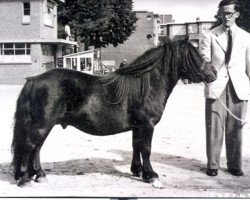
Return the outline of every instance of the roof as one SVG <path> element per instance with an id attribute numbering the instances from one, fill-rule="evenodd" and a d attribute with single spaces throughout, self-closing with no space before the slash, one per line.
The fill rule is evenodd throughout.
<path id="1" fill-rule="evenodd" d="M 52 0 L 58 3 L 65 3 L 65 0 Z"/>
<path id="2" fill-rule="evenodd" d="M 76 56 L 90 53 L 97 51 L 98 50 L 95 49 L 91 50 L 83 51 L 71 54 L 64 55 L 65 58 L 68 57 Z"/>
<path id="3" fill-rule="evenodd" d="M 77 42 L 61 39 L 7 39 L 3 40 L 0 40 L 0 43 L 36 43 L 53 44 L 58 44 L 73 45 L 77 45 Z"/>

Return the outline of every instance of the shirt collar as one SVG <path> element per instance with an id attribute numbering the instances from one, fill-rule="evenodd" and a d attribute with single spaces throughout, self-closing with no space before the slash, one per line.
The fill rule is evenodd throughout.
<path id="1" fill-rule="evenodd" d="M 230 28 L 233 34 L 234 32 L 235 34 L 235 32 L 237 25 L 235 24 L 233 24 Z M 227 32 L 229 28 L 226 28 L 223 24 L 222 26 L 223 30 L 227 33 Z"/>

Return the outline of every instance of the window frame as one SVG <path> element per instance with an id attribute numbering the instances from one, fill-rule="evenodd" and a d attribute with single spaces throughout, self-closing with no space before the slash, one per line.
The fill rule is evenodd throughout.
<path id="1" fill-rule="evenodd" d="M 30 43 L 0 43 L 0 64 L 3 63 L 31 63 L 31 45 Z M 22 46 L 20 46 L 20 44 L 24 45 Z"/>
<path id="2" fill-rule="evenodd" d="M 30 2 L 23 2 L 23 15 L 28 16 L 30 16 L 31 11 L 31 7 Z M 28 5 L 28 8 L 25 8 L 25 5 Z M 25 12 L 28 11 L 28 14 Z"/>
<path id="3" fill-rule="evenodd" d="M 1 46 L 1 55 L 6 56 L 11 55 L 13 56 L 30 55 L 30 53 L 31 45 L 28 43 L 2 43 L 4 44 L 0 44 Z M 20 50 L 24 51 L 24 54 L 16 54 L 16 51 L 20 51 Z M 5 54 L 5 51 L 13 51 L 13 54 Z M 19 45 L 22 44 L 25 46 L 23 48 L 19 47 L 15 47 L 18 45 Z M 6 47 L 7 45 L 5 44 L 10 44 L 13 46 L 11 47 Z"/>
<path id="4" fill-rule="evenodd" d="M 31 20 L 31 3 L 27 1 L 23 1 L 25 2 L 22 2 L 22 22 L 25 26 L 26 25 L 30 24 Z M 29 5 L 28 8 L 25 8 L 25 5 Z M 25 12 L 29 11 L 28 12 L 28 13 Z"/>
<path id="5" fill-rule="evenodd" d="M 48 0 L 45 6 L 44 19 L 44 24 L 45 26 L 54 27 L 55 15 L 55 4 L 52 2 Z"/>

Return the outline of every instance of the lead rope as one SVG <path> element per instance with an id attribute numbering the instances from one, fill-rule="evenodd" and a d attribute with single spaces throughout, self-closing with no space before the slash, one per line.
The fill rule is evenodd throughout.
<path id="1" fill-rule="evenodd" d="M 222 105 L 229 113 L 232 117 L 241 122 L 241 125 L 244 126 L 247 122 L 247 121 L 240 118 L 233 114 L 229 109 L 222 101 L 208 86 L 206 82 L 203 83 L 207 86 L 208 90 L 209 88 L 209 92 L 210 90 L 214 96 L 219 100 Z"/>

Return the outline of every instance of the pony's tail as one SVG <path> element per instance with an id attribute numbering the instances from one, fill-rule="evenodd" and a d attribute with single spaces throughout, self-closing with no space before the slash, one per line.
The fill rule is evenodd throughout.
<path id="1" fill-rule="evenodd" d="M 22 157 L 24 152 L 28 150 L 27 143 L 26 142 L 27 136 L 32 119 L 31 99 L 31 95 L 33 84 L 33 80 L 29 79 L 24 86 L 18 98 L 16 106 L 16 110 L 14 118 L 15 118 L 14 131 L 12 143 L 11 147 L 13 156 L 12 164 L 14 168 L 15 177 L 16 181 L 18 179 L 17 174 L 20 173 L 21 163 Z"/>

